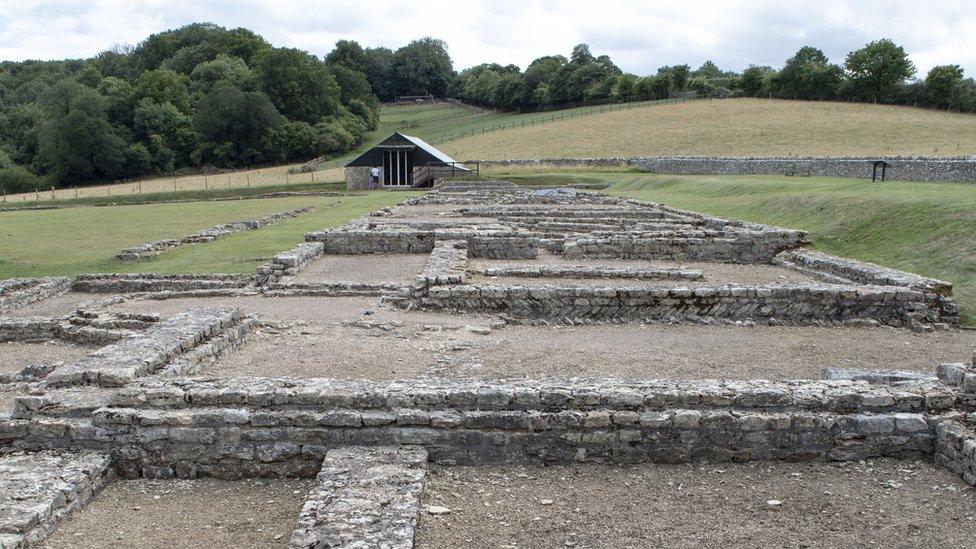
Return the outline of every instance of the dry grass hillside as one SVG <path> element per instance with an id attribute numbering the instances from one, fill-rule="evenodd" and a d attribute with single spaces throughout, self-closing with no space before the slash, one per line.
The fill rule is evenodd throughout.
<path id="1" fill-rule="evenodd" d="M 443 144 L 441 148 L 457 159 L 494 159 L 676 155 L 761 156 L 784 155 L 927 155 L 948 156 L 976 154 L 976 116 L 900 106 L 754 99 L 730 99 L 679 104 L 662 107 L 603 113 L 540 125 L 488 133 Z"/>

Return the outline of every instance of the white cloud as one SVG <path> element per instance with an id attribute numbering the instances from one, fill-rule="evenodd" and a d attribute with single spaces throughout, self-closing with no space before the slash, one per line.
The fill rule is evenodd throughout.
<path id="1" fill-rule="evenodd" d="M 249 27 L 276 45 L 297 47 L 324 56 L 338 39 L 353 39 L 366 46 L 399 47 L 412 39 L 428 35 L 446 40 L 458 69 L 482 62 L 514 63 L 524 68 L 535 57 L 557 53 L 568 55 L 574 43 L 587 42 L 595 54 L 608 54 L 625 70 L 641 74 L 653 73 L 658 66 L 685 63 L 695 65 L 712 58 L 720 67 L 741 70 L 751 63 L 779 66 L 802 45 L 819 46 L 834 62 L 842 62 L 847 52 L 871 40 L 887 36 L 904 46 L 922 74 L 935 64 L 958 63 L 976 76 L 976 12 L 967 1 L 857 1 L 832 0 L 783 2 L 766 0 L 746 1 L 701 0 L 691 3 L 634 1 L 550 0 L 418 0 L 408 3 L 379 0 L 248 0 L 238 1 L 138 0 L 0 0 L 0 60 L 87 58 L 118 43 L 136 44 L 150 34 L 192 22 L 207 21 L 228 27 Z"/>

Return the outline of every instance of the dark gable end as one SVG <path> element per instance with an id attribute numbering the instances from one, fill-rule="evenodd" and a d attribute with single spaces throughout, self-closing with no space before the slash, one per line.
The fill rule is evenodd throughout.
<path id="1" fill-rule="evenodd" d="M 375 145 L 358 157 L 349 162 L 345 167 L 359 167 L 382 166 L 383 162 L 383 152 L 389 150 L 404 150 L 412 152 L 413 166 L 423 166 L 429 163 L 441 164 L 455 162 L 450 157 L 418 138 L 404 135 L 395 131 L 392 135 Z"/>

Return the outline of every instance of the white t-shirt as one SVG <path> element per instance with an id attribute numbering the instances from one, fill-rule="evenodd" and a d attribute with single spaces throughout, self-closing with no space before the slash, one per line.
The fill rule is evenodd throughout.
<path id="1" fill-rule="evenodd" d="M 370 175 L 373 177 L 378 177 L 379 175 L 379 169 L 374 167 L 374 168 L 371 169 Z"/>

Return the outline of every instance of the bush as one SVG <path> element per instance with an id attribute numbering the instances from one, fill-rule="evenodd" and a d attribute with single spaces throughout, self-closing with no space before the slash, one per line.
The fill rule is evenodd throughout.
<path id="1" fill-rule="evenodd" d="M 0 169 L 0 189 L 9 194 L 34 191 L 36 189 L 45 189 L 50 187 L 48 180 L 42 177 L 38 176 L 19 166 L 14 166 Z"/>

